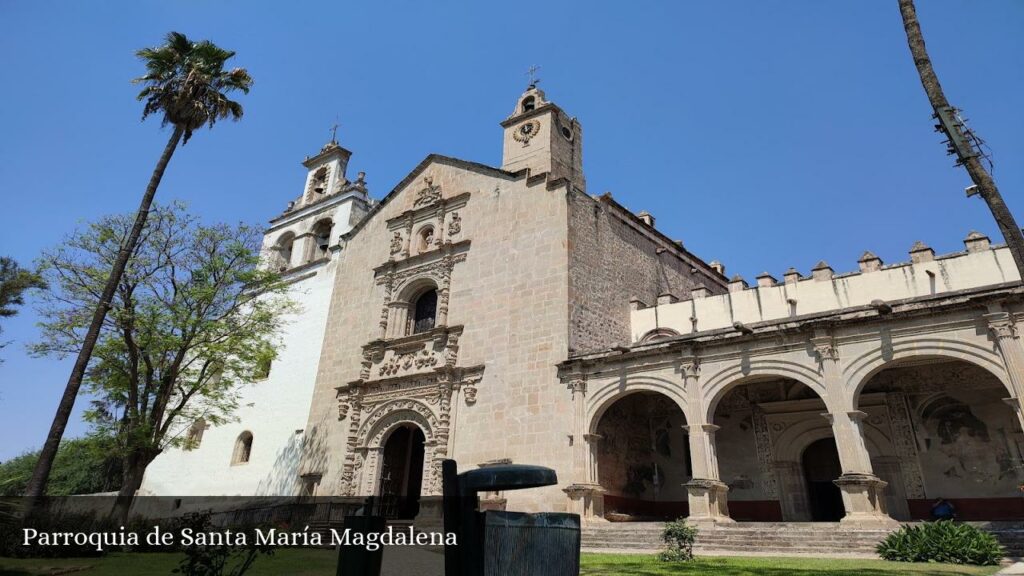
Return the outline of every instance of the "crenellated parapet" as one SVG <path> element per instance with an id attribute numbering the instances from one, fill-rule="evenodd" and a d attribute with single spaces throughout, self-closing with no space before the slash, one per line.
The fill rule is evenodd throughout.
<path id="1" fill-rule="evenodd" d="M 791 268 L 784 273 L 782 283 L 766 271 L 758 276 L 752 287 L 738 274 L 729 281 L 727 293 L 714 295 L 699 286 L 693 290 L 690 299 L 674 302 L 666 300 L 648 308 L 638 302 L 631 302 L 631 329 L 633 342 L 650 341 L 652 334 L 676 333 L 683 335 L 726 329 L 748 331 L 758 323 L 783 321 L 790 318 L 801 318 L 861 307 L 871 308 L 887 314 L 893 305 L 910 300 L 1017 282 L 1021 280 L 1006 246 L 992 246 L 984 235 L 972 231 L 964 241 L 965 251 L 936 256 L 933 249 L 918 241 L 910 248 L 910 261 L 887 265 L 876 255 L 868 251 L 859 259 L 857 271 L 837 275 L 828 263 L 821 261 L 806 276 Z"/>

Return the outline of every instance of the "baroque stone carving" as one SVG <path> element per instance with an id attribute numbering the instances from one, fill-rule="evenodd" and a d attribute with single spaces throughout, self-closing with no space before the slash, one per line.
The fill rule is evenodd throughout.
<path id="1" fill-rule="evenodd" d="M 390 245 L 390 254 L 394 255 L 402 251 L 404 242 L 402 236 L 400 232 L 394 232 Z"/>
<path id="2" fill-rule="evenodd" d="M 466 405 L 472 405 L 476 403 L 477 389 L 474 385 L 468 385 L 464 387 L 464 397 Z"/>
<path id="3" fill-rule="evenodd" d="M 453 212 L 450 219 L 448 226 L 448 236 L 455 236 L 461 233 L 461 217 L 458 212 Z"/>
<path id="4" fill-rule="evenodd" d="M 900 393 L 885 393 L 885 400 L 890 424 L 891 440 L 894 450 L 899 458 L 901 474 L 903 478 L 905 491 L 908 498 L 925 498 L 925 493 L 921 469 L 918 460 L 917 448 L 914 438 L 913 425 L 911 421 L 905 395 Z"/>
<path id="5" fill-rule="evenodd" d="M 416 208 L 433 204 L 441 200 L 441 187 L 433 184 L 433 178 L 428 176 L 424 178 L 425 187 L 418 191 L 413 206 Z"/>
<path id="6" fill-rule="evenodd" d="M 762 488 L 766 496 L 773 499 L 777 497 L 777 489 L 773 469 L 774 456 L 770 431 L 764 411 L 755 404 L 752 408 L 752 420 L 757 457 L 762 471 Z"/>
<path id="7" fill-rule="evenodd" d="M 530 140 L 538 134 L 540 130 L 540 125 L 539 121 L 534 119 L 526 121 L 514 130 L 512 134 L 514 139 L 522 143 L 524 147 L 529 145 Z"/>

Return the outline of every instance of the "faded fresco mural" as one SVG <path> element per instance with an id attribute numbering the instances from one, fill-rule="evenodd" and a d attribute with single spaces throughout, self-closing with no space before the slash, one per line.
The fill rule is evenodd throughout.
<path id="1" fill-rule="evenodd" d="M 684 429 L 685 418 L 681 410 L 669 398 L 656 393 L 642 392 L 629 395 L 614 403 L 602 416 L 596 431 L 602 438 L 598 454 L 598 475 L 601 484 L 612 496 L 651 501 L 686 501 L 687 495 L 683 484 L 690 479 L 690 462 L 687 436 Z"/>

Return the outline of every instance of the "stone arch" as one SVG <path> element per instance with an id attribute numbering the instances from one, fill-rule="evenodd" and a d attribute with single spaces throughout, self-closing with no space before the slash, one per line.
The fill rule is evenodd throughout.
<path id="1" fill-rule="evenodd" d="M 383 403 L 371 412 L 364 420 L 357 435 L 357 446 L 367 448 L 380 448 L 389 433 L 398 425 L 409 423 L 414 424 L 421 428 L 428 442 L 433 441 L 438 426 L 436 417 L 430 407 L 420 401 L 409 399 L 401 399 Z"/>
<path id="2" fill-rule="evenodd" d="M 702 384 L 702 391 L 707 400 L 703 417 L 703 422 L 712 422 L 719 403 L 726 394 L 738 386 L 754 382 L 772 379 L 786 379 L 793 380 L 808 387 L 828 406 L 827 393 L 817 371 L 799 362 L 775 359 L 761 359 L 752 361 L 748 365 L 738 364 L 729 366 L 716 373 Z"/>
<path id="3" fill-rule="evenodd" d="M 644 334 L 638 341 L 640 344 L 644 344 L 656 342 L 678 336 L 681 334 L 677 331 L 670 328 L 656 328 Z"/>
<path id="4" fill-rule="evenodd" d="M 309 246 L 306 257 L 307 262 L 327 257 L 329 253 L 329 248 L 331 240 L 331 236 L 334 226 L 333 220 L 329 217 L 325 217 L 315 222 L 310 228 Z"/>
<path id="5" fill-rule="evenodd" d="M 422 494 L 430 494 L 439 490 L 440 459 L 437 453 L 439 424 L 437 418 L 429 406 L 420 401 L 409 399 L 401 399 L 387 402 L 373 410 L 363 422 L 357 435 L 357 450 L 364 454 L 361 479 L 358 485 L 361 486 L 360 494 L 375 494 L 379 486 L 381 467 L 381 453 L 388 437 L 399 427 L 412 425 L 418 427 L 423 433 L 427 449 L 424 455 Z M 441 450 L 446 451 L 446 447 L 442 445 Z"/>
<path id="6" fill-rule="evenodd" d="M 804 451 L 811 443 L 824 438 L 830 438 L 834 436 L 834 432 L 830 423 L 822 417 L 819 422 L 815 420 L 807 420 L 798 422 L 788 427 L 779 434 L 772 444 L 775 450 L 775 459 L 779 461 L 799 461 Z M 867 423 L 863 426 L 865 443 L 871 456 L 894 456 L 890 439 L 878 428 L 874 424 Z"/>
<path id="7" fill-rule="evenodd" d="M 277 238 L 272 248 L 273 252 L 272 265 L 275 270 L 284 271 L 292 266 L 294 247 L 296 236 L 293 231 L 286 231 Z"/>
<path id="8" fill-rule="evenodd" d="M 651 376 L 631 376 L 625 375 L 612 383 L 596 387 L 589 395 L 587 420 L 588 424 L 588 433 L 596 433 L 597 426 L 607 409 L 620 399 L 637 392 L 656 392 L 668 397 L 677 405 L 689 422 L 690 416 L 682 382 Z"/>
<path id="9" fill-rule="evenodd" d="M 858 405 L 861 392 L 874 376 L 886 369 L 900 366 L 902 362 L 931 359 L 966 362 L 986 370 L 999 380 L 1012 398 L 1016 395 L 998 353 L 986 339 L 986 345 L 943 338 L 931 338 L 895 343 L 890 350 L 874 348 L 854 358 L 843 371 L 850 392 L 844 400 L 849 402 L 849 408 L 853 409 Z"/>
<path id="10" fill-rule="evenodd" d="M 688 500 L 685 485 L 692 478 L 693 468 L 685 405 L 676 394 L 667 394 L 663 383 L 648 379 L 632 383 L 628 390 L 610 391 L 606 388 L 601 400 L 594 406 L 588 432 L 583 439 L 590 453 L 590 480 L 602 487 L 602 507 L 604 517 L 626 521 L 676 518 L 688 514 Z"/>

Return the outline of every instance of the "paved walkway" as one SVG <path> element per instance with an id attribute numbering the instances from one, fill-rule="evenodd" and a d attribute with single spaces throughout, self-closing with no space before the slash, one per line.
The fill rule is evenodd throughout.
<path id="1" fill-rule="evenodd" d="M 1005 575 L 1024 575 L 1024 562 L 1016 562 L 1010 566 L 996 573 L 996 576 Z"/>
<path id="2" fill-rule="evenodd" d="M 444 576 L 444 557 L 442 548 L 434 549 L 416 546 L 385 546 L 384 552 L 381 576 Z"/>

